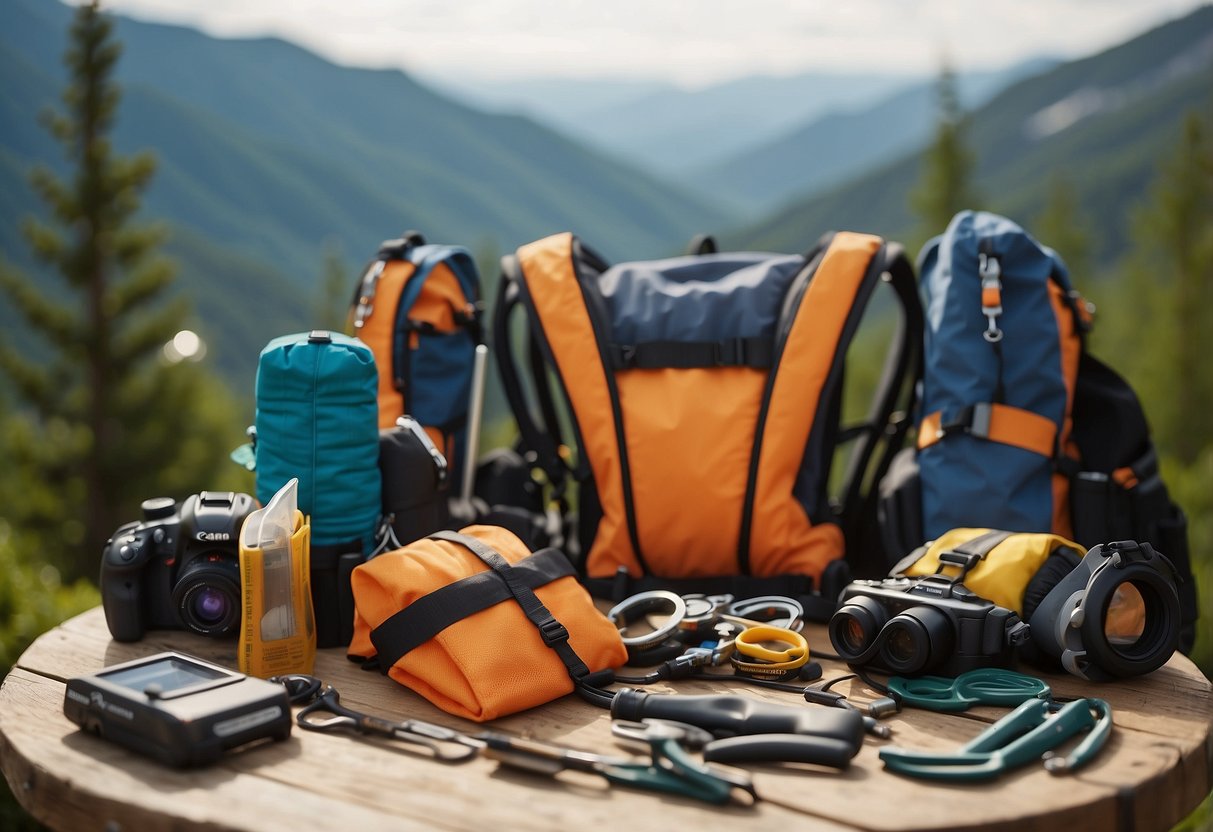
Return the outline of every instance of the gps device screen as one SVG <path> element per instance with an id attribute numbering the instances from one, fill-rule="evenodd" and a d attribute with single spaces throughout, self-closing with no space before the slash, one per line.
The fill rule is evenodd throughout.
<path id="1" fill-rule="evenodd" d="M 143 692 L 151 685 L 157 685 L 162 693 L 168 693 L 199 684 L 225 678 L 230 674 L 193 662 L 188 663 L 176 658 L 165 658 L 158 661 L 112 672 L 103 672 L 97 675 L 109 682 L 133 690 Z"/>
<path id="2" fill-rule="evenodd" d="M 171 651 L 128 662 L 67 680 L 64 704 L 64 715 L 87 731 L 174 766 L 204 765 L 216 761 L 224 751 L 268 739 L 288 739 L 293 721 L 286 690 L 282 685 L 252 677 L 191 656 Z"/>

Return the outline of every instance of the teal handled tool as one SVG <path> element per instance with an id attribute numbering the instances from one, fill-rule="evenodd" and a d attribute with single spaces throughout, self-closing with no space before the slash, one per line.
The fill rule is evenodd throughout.
<path id="1" fill-rule="evenodd" d="M 1032 699 L 1050 699 L 1052 690 L 1042 679 L 1002 668 L 979 668 L 961 674 L 955 678 L 928 676 L 913 678 L 891 677 L 887 684 L 889 691 L 904 704 L 945 713 L 963 711 L 975 704 L 1002 706 L 1015 706 Z"/>
<path id="2" fill-rule="evenodd" d="M 699 763 L 689 755 L 684 745 L 703 746 L 713 739 L 712 734 L 693 726 L 670 723 L 644 725 L 641 732 L 628 734 L 628 739 L 641 740 L 649 747 L 649 759 L 617 758 L 569 749 L 549 744 L 492 733 L 480 734 L 485 744 L 484 755 L 506 766 L 552 776 L 564 770 L 581 771 L 599 775 L 612 784 L 682 796 L 715 804 L 724 804 L 732 801 L 751 806 L 759 798 L 748 775 L 726 771 Z"/>
<path id="3" fill-rule="evenodd" d="M 1045 769 L 1054 774 L 1067 773 L 1088 763 L 1104 745 L 1111 731 L 1112 719 L 1110 706 L 1101 699 L 1079 699 L 1064 705 L 1041 699 L 1029 699 L 955 752 L 927 752 L 888 747 L 878 752 L 887 769 L 896 773 L 923 779 L 969 781 L 989 779 L 1037 759 L 1044 759 Z M 1068 739 L 1085 731 L 1086 735 L 1067 757 L 1058 756 L 1054 750 Z"/>

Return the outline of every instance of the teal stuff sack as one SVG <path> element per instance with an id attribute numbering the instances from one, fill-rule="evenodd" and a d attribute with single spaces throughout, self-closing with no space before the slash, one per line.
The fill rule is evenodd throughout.
<path id="1" fill-rule="evenodd" d="M 290 478 L 299 478 L 298 508 L 311 518 L 311 578 L 319 647 L 347 645 L 352 634 L 353 604 L 348 575 L 374 549 L 381 510 L 381 477 L 379 465 L 378 378 L 372 351 L 360 340 L 337 333 L 316 331 L 277 337 L 262 350 L 257 373 L 254 449 L 257 499 L 264 505 Z"/>

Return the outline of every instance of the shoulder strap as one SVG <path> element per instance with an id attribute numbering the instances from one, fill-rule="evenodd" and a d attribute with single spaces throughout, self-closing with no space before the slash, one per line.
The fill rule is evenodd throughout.
<path id="1" fill-rule="evenodd" d="M 548 431 L 541 430 L 533 415 L 523 390 L 510 334 L 510 324 L 513 312 L 521 302 L 519 265 L 515 255 L 502 258 L 502 269 L 492 326 L 493 350 L 497 359 L 503 389 L 518 426 L 522 440 L 526 448 L 535 452 L 538 464 L 548 477 L 557 496 L 563 494 L 568 468 L 559 453 L 558 440 Z M 550 405 L 546 405 L 544 412 L 546 418 L 552 418 L 555 412 Z M 542 383 L 546 387 L 546 369 Z"/>

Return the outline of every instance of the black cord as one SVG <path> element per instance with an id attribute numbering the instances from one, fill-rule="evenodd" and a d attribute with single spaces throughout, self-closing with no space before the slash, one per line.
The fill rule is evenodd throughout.
<path id="1" fill-rule="evenodd" d="M 287 689 L 288 701 L 292 704 L 304 704 L 313 701 L 323 687 L 323 681 L 316 677 L 304 674 L 288 674 L 269 677 L 268 681 L 281 684 Z"/>

